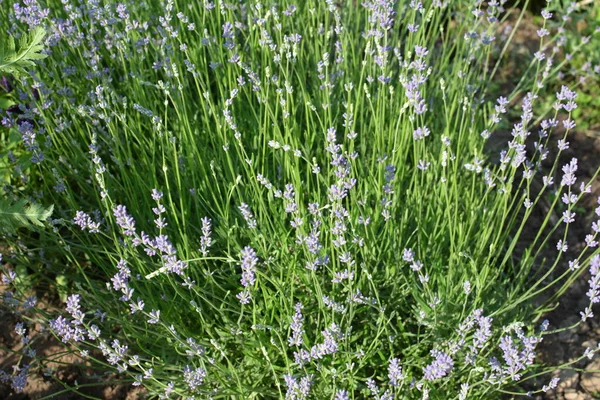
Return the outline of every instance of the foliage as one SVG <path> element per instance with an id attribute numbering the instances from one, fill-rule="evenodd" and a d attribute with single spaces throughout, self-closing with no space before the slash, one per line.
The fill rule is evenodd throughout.
<path id="1" fill-rule="evenodd" d="M 12 35 L 7 34 L 0 38 L 0 75 L 12 75 L 17 77 L 26 74 L 26 68 L 35 66 L 34 60 L 44 59 L 47 55 L 40 53 L 43 49 L 42 41 L 45 35 L 45 30 L 40 27 L 35 27 L 26 35 L 20 37 L 18 51 L 15 45 L 15 40 Z M 0 234 L 13 234 L 20 228 L 32 229 L 44 226 L 42 222 L 49 218 L 54 206 L 45 207 L 35 204 L 29 204 L 25 199 L 12 203 L 5 199 L 0 199 Z M 7 92 L 0 95 L 0 108 L 6 109 L 15 104 Z M 11 140 L 3 136 L 2 140 L 4 149 L 10 148 Z M 3 89 L 7 91 L 8 87 Z"/>
<path id="2" fill-rule="evenodd" d="M 600 116 L 597 111 L 600 107 L 600 88 L 593 76 L 599 71 L 593 69 L 600 65 L 600 36 L 594 34 L 594 32 L 600 24 L 600 5 L 597 5 L 586 13 L 580 23 L 585 24 L 581 32 L 574 34 L 571 40 L 575 41 L 577 35 L 590 37 L 590 43 L 585 52 L 581 54 L 576 55 L 573 63 L 573 67 L 581 71 L 580 75 L 581 77 L 577 84 L 580 89 L 580 94 L 578 97 L 579 108 L 573 114 L 580 122 L 580 126 L 583 131 L 596 137 L 600 137 Z"/>
<path id="3" fill-rule="evenodd" d="M 559 159 L 575 126 L 576 91 L 560 74 L 569 74 L 567 51 L 577 56 L 584 45 L 571 46 L 561 36 L 579 10 L 553 3 L 544 10 L 535 53 L 522 57 L 516 82 L 500 97 L 491 86 L 507 59 L 506 50 L 524 14 L 507 30 L 508 15 L 501 5 L 476 1 L 385 1 L 337 4 L 332 1 L 201 2 L 155 1 L 112 4 L 49 1 L 46 9 L 31 2 L 0 12 L 0 20 L 19 26 L 43 26 L 49 33 L 48 55 L 23 82 L 22 99 L 30 105 L 5 115 L 8 127 L 20 133 L 31 160 L 13 162 L 15 172 L 30 169 L 24 189 L 11 182 L 5 185 L 12 193 L 21 190 L 42 204 L 56 204 L 52 229 L 32 238 L 23 233 L 10 244 L 15 251 L 10 263 L 27 265 L 42 282 L 70 290 L 64 313 L 51 315 L 17 300 L 27 295 L 8 266 L 4 277 L 13 293 L 5 306 L 41 324 L 99 370 L 111 371 L 163 398 L 379 398 L 489 399 L 527 391 L 517 385 L 535 381 L 536 394 L 557 384 L 534 380 L 553 370 L 536 363 L 535 348 L 544 336 L 560 332 L 540 319 L 577 277 L 590 267 L 589 306 L 581 314 L 588 319 L 600 285 L 599 222 L 593 222 L 583 249 L 574 253 L 570 228 L 579 210 L 591 186 L 579 178 L 578 161 Z M 45 367 L 50 360 L 26 356 L 28 366 Z M 21 371 L 3 378 L 20 390 Z M 542 199 L 552 199 L 541 219 Z M 548 139 L 557 133 L 562 139 L 557 145 Z M 597 348 L 576 357 L 593 356 Z"/>
<path id="4" fill-rule="evenodd" d="M 17 50 L 14 37 L 9 34 L 3 36 L 4 40 L 0 40 L 0 74 L 9 74 L 17 76 L 26 74 L 26 68 L 35 66 L 34 60 L 38 60 L 46 58 L 46 54 L 41 53 L 44 47 L 42 41 L 46 33 L 42 27 L 35 27 L 26 35 L 22 35 L 19 40 L 19 45 Z"/>
<path id="5" fill-rule="evenodd" d="M 32 230 L 38 227 L 44 227 L 43 221 L 47 220 L 52 215 L 53 206 L 46 208 L 36 204 L 30 204 L 28 205 L 26 200 L 21 200 L 11 204 L 9 201 L 0 199 L 0 232 L 3 234 L 15 233 L 20 228 L 26 228 Z"/>

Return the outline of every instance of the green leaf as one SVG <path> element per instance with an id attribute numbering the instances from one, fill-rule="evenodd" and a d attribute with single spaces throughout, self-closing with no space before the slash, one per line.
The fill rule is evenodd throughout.
<path id="1" fill-rule="evenodd" d="M 17 276 L 15 283 L 19 285 L 21 289 L 31 288 L 32 284 L 32 277 L 29 272 L 26 266 L 24 265 L 17 265 L 15 269 Z"/>
<path id="2" fill-rule="evenodd" d="M 8 36 L 7 42 L 8 41 L 7 47 L 7 51 L 11 52 L 15 52 L 16 50 L 15 42 L 13 37 L 9 35 Z"/>
<path id="3" fill-rule="evenodd" d="M 28 35 L 21 36 L 19 40 L 19 48 L 17 52 L 14 39 L 11 35 L 6 35 L 5 42 L 0 42 L 0 73 L 12 74 L 16 76 L 26 74 L 25 67 L 31 67 L 35 65 L 34 60 L 44 59 L 47 55 L 40 53 L 43 49 L 42 41 L 45 35 L 45 31 L 42 27 L 37 27 L 30 31 Z"/>
<path id="4" fill-rule="evenodd" d="M 60 299 L 65 303 L 68 295 L 68 279 L 63 275 L 57 275 L 55 279 L 56 285 L 57 285 L 57 289 Z"/>
<path id="5" fill-rule="evenodd" d="M 53 211 L 53 204 L 49 207 L 44 207 L 38 204 L 29 204 L 24 200 L 20 200 L 11 205 L 7 200 L 0 200 L 0 232 L 7 234 L 15 233 L 18 229 L 23 228 L 34 230 L 38 227 L 44 227 L 43 222 L 49 218 Z"/>
<path id="6" fill-rule="evenodd" d="M 0 109 L 4 109 L 5 110 L 11 106 L 15 104 L 15 102 L 9 98 L 0 96 Z"/>

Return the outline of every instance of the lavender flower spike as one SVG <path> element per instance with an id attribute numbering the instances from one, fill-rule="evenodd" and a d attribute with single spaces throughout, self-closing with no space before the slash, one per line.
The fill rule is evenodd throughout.
<path id="1" fill-rule="evenodd" d="M 400 360 L 394 357 L 390 362 L 388 366 L 388 377 L 390 380 L 390 384 L 395 387 L 400 385 L 402 380 L 404 380 L 405 377 L 402 371 L 402 367 L 400 364 Z"/>
<path id="2" fill-rule="evenodd" d="M 447 375 L 452 371 L 454 364 L 453 360 L 445 353 L 441 351 L 435 350 L 431 350 L 431 355 L 437 358 L 430 364 L 424 368 L 424 378 L 430 381 L 441 378 Z"/>
<path id="3" fill-rule="evenodd" d="M 117 205 L 113 210 L 113 213 L 116 219 L 117 224 L 123 229 L 123 233 L 128 236 L 135 236 L 135 220 L 128 213 L 127 215 L 127 210 L 125 206 L 121 205 Z"/>

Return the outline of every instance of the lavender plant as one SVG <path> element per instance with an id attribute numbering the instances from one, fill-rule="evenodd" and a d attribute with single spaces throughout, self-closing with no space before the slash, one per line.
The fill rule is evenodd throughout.
<path id="1" fill-rule="evenodd" d="M 540 320 L 543 314 L 586 269 L 591 270 L 589 307 L 582 311 L 582 320 L 592 317 L 598 289 L 600 223 L 577 213 L 592 184 L 578 178 L 579 161 L 560 159 L 576 126 L 577 95 L 567 74 L 587 73 L 594 80 L 593 69 L 568 71 L 570 54 L 586 51 L 587 37 L 566 51 L 563 36 L 578 8 L 548 2 L 538 34 L 539 49 L 521 61 L 529 66 L 502 95 L 490 92 L 524 12 L 511 27 L 502 1 L 332 1 L 176 2 L 26 1 L 0 4 L 1 28 L 13 35 L 42 26 L 47 32 L 47 59 L 39 61 L 20 94 L 24 113 L 4 112 L 3 127 L 22 134 L 24 147 L 36 144 L 29 161 L 32 176 L 23 190 L 57 209 L 42 237 L 8 237 L 12 252 L 6 255 L 4 306 L 31 324 L 38 322 L 96 369 L 116 372 L 157 398 L 375 398 L 490 399 L 506 393 L 525 394 L 522 384 L 552 370 L 536 363 L 536 347 L 545 336 L 559 331 Z M 39 310 L 9 264 L 28 264 L 38 285 L 55 288 L 57 276 L 69 292 L 62 313 Z M 29 371 L 45 368 L 46 361 L 29 352 L 15 370 L 0 377 L 19 391 Z M 574 253 L 568 228 L 578 218 L 591 226 L 585 246 Z M 16 189 L 21 179 L 22 164 L 16 161 L 6 187 Z M 534 393 L 557 385 L 549 378 Z M 551 199 L 542 219 L 534 214 Z M 579 357 L 592 357 L 598 349 L 590 349 Z M 559 83 L 557 94 L 545 89 Z M 18 331 L 27 338 L 25 324 Z"/>

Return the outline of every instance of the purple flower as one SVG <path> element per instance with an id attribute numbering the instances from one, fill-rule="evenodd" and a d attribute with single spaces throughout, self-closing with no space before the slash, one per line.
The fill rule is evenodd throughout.
<path id="1" fill-rule="evenodd" d="M 565 210 L 562 215 L 563 217 L 563 221 L 565 224 L 569 224 L 573 222 L 574 222 L 575 218 L 575 213 L 574 213 L 570 210 Z"/>
<path id="2" fill-rule="evenodd" d="M 199 250 L 205 258 L 207 256 L 209 247 L 212 245 L 211 232 L 211 221 L 208 217 L 204 217 L 201 219 L 202 227 L 202 235 L 200 239 L 200 248 Z"/>
<path id="3" fill-rule="evenodd" d="M 36 0 L 24 0 L 24 5 L 21 5 L 20 2 L 15 2 L 13 6 L 15 16 L 19 21 L 28 25 L 30 29 L 42 25 L 44 21 L 48 17 L 49 13 L 49 9 L 43 9 L 38 5 Z"/>
<path id="4" fill-rule="evenodd" d="M 377 396 L 379 392 L 379 388 L 378 388 L 376 383 L 372 378 L 369 378 L 366 380 L 366 384 L 369 390 L 373 395 Z"/>
<path id="5" fill-rule="evenodd" d="M 297 205 L 294 200 L 295 200 L 295 190 L 293 185 L 291 184 L 286 184 L 285 189 L 284 193 L 283 191 L 283 196 L 285 200 L 285 212 L 288 213 L 292 213 L 296 211 L 297 207 Z"/>
<path id="6" fill-rule="evenodd" d="M 586 294 L 594 304 L 600 302 L 600 255 L 595 255 L 591 260 L 590 267 L 590 271 L 591 277 L 588 281 L 590 288 Z"/>
<path id="7" fill-rule="evenodd" d="M 347 390 L 338 390 L 335 395 L 335 396 L 334 400 L 350 400 L 350 398 Z"/>
<path id="8" fill-rule="evenodd" d="M 560 379 L 559 377 L 555 377 L 550 381 L 548 385 L 544 385 L 542 389 L 543 392 L 548 392 L 546 391 L 552 390 L 556 388 Z"/>
<path id="9" fill-rule="evenodd" d="M 468 295 L 470 294 L 472 289 L 471 284 L 471 282 L 467 280 L 463 284 L 463 289 L 466 295 Z"/>
<path id="10" fill-rule="evenodd" d="M 7 284 L 7 285 L 10 284 L 16 279 L 17 275 L 15 271 L 8 269 L 2 276 L 2 283 Z M 1 258 L 0 256 L 0 260 L 1 262 Z"/>
<path id="11" fill-rule="evenodd" d="M 88 220 L 91 220 L 90 216 L 87 214 L 81 211 L 77 211 L 76 214 L 75 219 L 74 217 L 73 222 L 77 225 L 83 230 L 85 230 L 88 224 Z"/>
<path id="12" fill-rule="evenodd" d="M 144 115 L 151 118 L 154 116 L 152 112 L 153 111 L 151 111 L 136 103 L 135 102 L 133 106 L 134 110 L 135 110 L 143 115 Z"/>
<path id="13" fill-rule="evenodd" d="M 573 120 L 569 119 L 567 119 L 562 121 L 564 126 L 566 130 L 574 129 L 576 125 L 576 124 Z M 574 107 L 569 107 L 572 108 L 576 108 Z"/>
<path id="14" fill-rule="evenodd" d="M 346 314 L 346 309 L 342 304 L 338 303 L 332 299 L 327 296 L 323 296 L 322 298 L 323 302 L 328 309 L 331 309 L 342 314 Z"/>
<path id="15" fill-rule="evenodd" d="M 429 136 L 430 132 L 430 130 L 426 127 L 419 127 L 413 132 L 413 136 L 414 140 L 419 140 L 423 139 L 428 136 Z"/>
<path id="16" fill-rule="evenodd" d="M 119 17 L 120 18 L 124 20 L 128 19 L 129 17 L 126 6 L 123 4 L 118 4 L 116 8 L 116 11 Z"/>
<path id="17" fill-rule="evenodd" d="M 162 255 L 165 262 L 165 267 L 168 272 L 177 274 L 178 275 L 182 275 L 187 267 L 188 266 L 186 262 L 184 262 L 173 255 Z"/>
<path id="18" fill-rule="evenodd" d="M 473 333 L 473 344 L 474 348 L 483 348 L 484 346 L 492 336 L 492 330 L 491 332 L 492 322 L 492 318 L 481 315 L 482 310 L 476 310 L 479 311 L 476 315 L 476 320 L 479 326 L 477 330 Z"/>
<path id="19" fill-rule="evenodd" d="M 591 307 L 587 307 L 583 310 L 585 311 L 580 312 L 581 318 L 581 319 L 584 323 L 587 319 L 595 317 L 594 316 Z"/>
<path id="20" fill-rule="evenodd" d="M 424 265 L 423 265 L 422 261 L 418 260 L 414 260 L 410 267 L 413 271 L 418 272 L 422 269 Z"/>
<path id="21" fill-rule="evenodd" d="M 175 388 L 175 383 L 172 381 L 170 381 L 167 386 L 164 390 L 164 396 L 161 398 L 170 398 L 170 396 Z"/>
<path id="22" fill-rule="evenodd" d="M 338 344 L 337 340 L 343 337 L 339 327 L 333 322 L 329 327 L 322 332 L 324 338 L 323 343 L 318 344 L 313 346 L 310 351 L 310 359 L 322 359 L 324 356 L 333 354 L 338 351 Z"/>
<path id="23" fill-rule="evenodd" d="M 241 282 L 242 286 L 247 287 L 252 286 L 255 282 L 255 276 L 256 266 L 258 262 L 258 258 L 256 254 L 255 250 L 248 246 L 247 246 L 240 252 L 241 258 L 241 263 L 242 273 Z"/>
<path id="24" fill-rule="evenodd" d="M 334 202 L 339 201 L 345 198 L 347 194 L 347 190 L 342 186 L 338 184 L 334 184 L 329 187 L 328 191 L 328 195 L 329 201 L 333 203 Z"/>
<path id="25" fill-rule="evenodd" d="M 256 277 L 255 279 L 256 265 L 258 262 L 258 258 L 256 254 L 255 250 L 248 246 L 240 252 L 241 256 L 241 265 L 242 271 L 241 282 L 242 286 L 246 289 L 237 295 L 237 297 L 242 304 L 246 304 L 250 301 L 251 296 L 247 288 L 251 286 L 255 283 Z"/>
<path id="26" fill-rule="evenodd" d="M 152 199 L 156 201 L 159 201 L 163 196 L 163 192 L 159 191 L 156 189 L 152 189 Z"/>
<path id="27" fill-rule="evenodd" d="M 586 245 L 591 248 L 597 247 L 599 242 L 594 240 L 594 236 L 590 234 L 587 234 L 585 238 Z"/>
<path id="28" fill-rule="evenodd" d="M 257 227 L 257 223 L 250 208 L 247 204 L 242 202 L 240 206 L 238 208 L 247 224 L 249 229 L 253 229 Z"/>
<path id="29" fill-rule="evenodd" d="M 204 379 L 207 375 L 206 370 L 202 368 L 198 368 L 192 369 L 190 366 L 186 365 L 183 370 L 184 380 L 190 390 L 195 391 L 198 387 L 202 385 L 204 381 Z"/>
<path id="30" fill-rule="evenodd" d="M 573 101 L 577 98 L 577 93 L 573 91 L 571 91 L 568 87 L 563 85 L 560 92 L 556 93 L 556 96 L 559 101 Z"/>
<path id="31" fill-rule="evenodd" d="M 233 26 L 230 22 L 226 22 L 222 27 L 223 32 L 222 35 L 223 38 L 228 39 L 232 38 L 234 33 L 233 30 L 234 27 Z"/>
<path id="32" fill-rule="evenodd" d="M 50 328 L 56 335 L 60 337 L 63 342 L 66 343 L 75 337 L 75 330 L 70 324 L 68 320 L 61 316 L 57 317 L 59 318 L 49 320 L 49 324 Z"/>
<path id="33" fill-rule="evenodd" d="M 244 305 L 248 304 L 250 302 L 251 298 L 251 296 L 248 290 L 246 289 L 236 295 L 236 298 L 238 298 L 241 304 Z"/>
<path id="34" fill-rule="evenodd" d="M 115 339 L 111 344 L 111 347 L 108 347 L 104 341 L 101 341 L 98 347 L 100 348 L 103 354 L 111 365 L 115 365 L 123 361 L 126 355 L 128 348 L 129 347 L 125 345 L 121 345 L 119 340 Z"/>
<path id="35" fill-rule="evenodd" d="M 95 340 L 99 338 L 101 333 L 100 329 L 95 325 L 91 325 L 87 333 L 88 333 L 88 338 L 91 340 Z"/>
<path id="36" fill-rule="evenodd" d="M 340 283 L 345 280 L 352 281 L 354 278 L 354 272 L 347 269 L 346 270 L 339 272 L 335 272 L 334 274 L 334 278 L 330 281 L 333 283 Z"/>
<path id="37" fill-rule="evenodd" d="M 290 5 L 287 9 L 283 11 L 283 14 L 287 16 L 291 16 L 292 14 L 296 12 L 297 8 L 295 5 Z"/>
<path id="38" fill-rule="evenodd" d="M 24 121 L 19 123 L 19 131 L 21 132 L 23 143 L 29 151 L 34 151 L 40 148 L 37 143 L 36 138 L 36 132 L 34 131 L 34 127 L 29 121 Z"/>
<path id="39" fill-rule="evenodd" d="M 77 225 L 83 230 L 89 230 L 90 233 L 99 233 L 100 222 L 96 222 L 86 213 L 81 211 L 77 211 L 75 216 L 73 222 Z"/>
<path id="40" fill-rule="evenodd" d="M 26 329 L 24 328 L 24 324 L 21 322 L 19 322 L 15 324 L 15 329 L 14 327 L 15 334 L 16 332 L 18 336 L 24 336 L 26 333 Z"/>
<path id="41" fill-rule="evenodd" d="M 415 55 L 420 58 L 422 58 L 426 56 L 429 52 L 427 48 L 419 45 L 416 45 L 415 48 Z"/>
<path id="42" fill-rule="evenodd" d="M 557 243 L 556 247 L 559 252 L 566 252 L 568 249 L 568 245 L 566 242 L 561 239 L 557 242 Z"/>
<path id="43" fill-rule="evenodd" d="M 130 303 L 131 314 L 133 314 L 138 311 L 143 311 L 145 304 L 143 300 L 139 298 L 138 297 L 137 302 L 134 302 Z"/>
<path id="44" fill-rule="evenodd" d="M 520 343 L 516 342 L 510 335 L 501 336 L 499 348 L 504 352 L 502 356 L 507 366 L 501 367 L 498 361 L 491 360 L 492 367 L 496 372 L 497 378 L 503 379 L 505 377 L 509 377 L 514 381 L 520 380 L 522 371 L 528 366 L 532 364 L 535 357 L 535 347 L 539 340 L 534 336 L 526 337 L 520 328 L 515 328 L 516 333 Z"/>
<path id="45" fill-rule="evenodd" d="M 73 325 L 78 325 L 83 324 L 83 320 L 84 314 L 80 311 L 80 307 L 79 302 L 82 297 L 78 294 L 74 294 L 67 297 L 67 302 L 66 311 L 74 318 Z"/>
<path id="46" fill-rule="evenodd" d="M 150 324 L 157 324 L 159 321 L 160 314 L 160 310 L 152 310 L 149 315 L 150 315 L 150 319 L 147 322 Z"/>
<path id="47" fill-rule="evenodd" d="M 437 350 L 432 350 L 431 353 L 435 358 L 433 362 L 425 367 L 423 371 L 425 379 L 430 381 L 441 378 L 448 375 L 452 371 L 454 364 L 453 360 L 445 353 L 441 351 Z"/>
<path id="48" fill-rule="evenodd" d="M 419 160 L 418 165 L 417 163 L 417 168 L 423 171 L 425 171 L 429 168 L 430 164 L 431 163 L 423 160 Z"/>
<path id="49" fill-rule="evenodd" d="M 414 257 L 415 255 L 415 254 L 413 250 L 409 248 L 405 248 L 403 251 L 403 260 L 407 262 L 412 262 L 416 259 Z"/>
<path id="50" fill-rule="evenodd" d="M 24 390 L 27 383 L 27 376 L 30 368 L 31 367 L 27 364 L 20 368 L 15 366 L 15 372 L 18 372 L 18 374 L 11 377 L 10 376 L 11 386 L 16 393 L 20 393 Z M 0 373 L 0 379 L 2 376 Z"/>
<path id="51" fill-rule="evenodd" d="M 404 380 L 405 377 L 402 371 L 402 368 L 400 364 L 400 359 L 394 358 L 389 362 L 388 369 L 388 377 L 390 381 L 390 385 L 396 387 L 400 385 L 402 380 Z"/>
<path id="52" fill-rule="evenodd" d="M 311 375 L 301 378 L 298 382 L 298 379 L 292 375 L 286 374 L 284 378 L 287 389 L 285 397 L 286 400 L 303 400 L 308 398 L 310 390 L 312 384 L 312 380 L 313 376 Z"/>
<path id="53" fill-rule="evenodd" d="M 127 215 L 127 210 L 125 206 L 121 205 L 118 205 L 113 209 L 113 213 L 116 219 L 117 224 L 123 229 L 125 235 L 130 236 L 135 235 L 135 221 L 128 213 Z"/>
<path id="54" fill-rule="evenodd" d="M 168 224 L 166 221 L 166 219 L 162 217 L 160 217 L 152 221 L 156 224 L 155 225 L 159 230 L 165 228 Z"/>
<path id="55" fill-rule="evenodd" d="M 37 297 L 33 296 L 28 296 L 24 302 L 23 303 L 23 308 L 27 310 L 33 308 L 37 303 Z"/>
<path id="56" fill-rule="evenodd" d="M 322 245 L 319 240 L 320 232 L 318 229 L 313 228 L 309 234 L 309 235 L 304 238 L 304 242 L 306 245 L 310 253 L 314 254 L 318 254 L 321 250 L 322 249 Z"/>
<path id="57" fill-rule="evenodd" d="M 292 335 L 288 338 L 288 342 L 289 346 L 301 346 L 303 342 L 302 335 L 304 334 L 303 325 L 304 317 L 303 319 L 302 310 L 303 306 L 299 301 L 295 306 L 295 313 L 292 319 L 292 323 L 290 324 L 290 328 L 292 331 Z"/>

